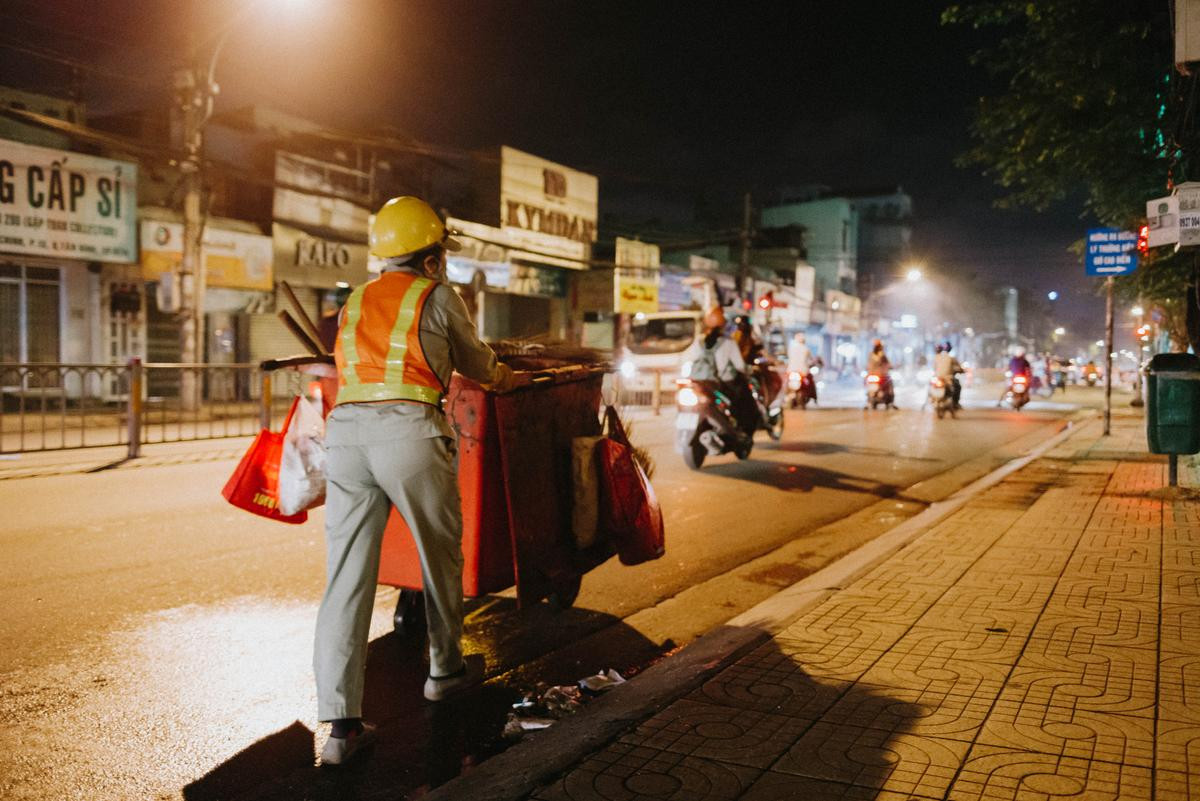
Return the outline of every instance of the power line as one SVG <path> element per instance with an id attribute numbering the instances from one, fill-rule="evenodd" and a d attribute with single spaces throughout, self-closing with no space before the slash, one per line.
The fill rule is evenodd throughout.
<path id="1" fill-rule="evenodd" d="M 30 55 L 43 60 L 55 62 L 73 69 L 119 80 L 140 86 L 161 88 L 160 84 L 143 77 L 135 76 L 77 60 L 55 52 L 24 43 L 0 34 L 0 47 Z"/>

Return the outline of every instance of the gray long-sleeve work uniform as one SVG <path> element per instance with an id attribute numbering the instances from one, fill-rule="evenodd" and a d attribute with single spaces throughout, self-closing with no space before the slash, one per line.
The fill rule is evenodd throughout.
<path id="1" fill-rule="evenodd" d="M 425 403 L 401 402 L 349 403 L 336 406 L 326 420 L 327 480 L 326 508 L 327 586 L 318 615 L 314 653 L 320 721 L 361 717 L 367 643 L 379 566 L 382 536 L 393 504 L 412 530 L 422 567 L 430 645 L 430 675 L 450 675 L 461 667 L 462 597 L 461 508 L 456 474 L 454 434 L 441 410 Z M 427 298 L 419 324 L 420 342 L 428 364 L 447 387 L 453 370 L 482 383 L 494 383 L 504 375 L 492 350 L 480 341 L 463 300 L 447 284 L 438 284 Z"/>

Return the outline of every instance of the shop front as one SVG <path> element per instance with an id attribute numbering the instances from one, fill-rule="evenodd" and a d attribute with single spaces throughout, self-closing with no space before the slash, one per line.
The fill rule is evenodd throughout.
<path id="1" fill-rule="evenodd" d="M 0 139 L 0 363 L 105 363 L 124 354 L 110 354 L 108 344 L 110 323 L 125 318 L 136 319 L 141 309 L 130 309 L 128 286 L 137 284 L 137 166 L 132 163 Z M 60 382 L 56 374 L 32 375 L 9 369 L 0 378 L 4 392 L 31 390 L 30 383 Z M 67 394 L 75 398 L 83 388 L 83 378 L 73 374 L 67 377 Z M 140 343 L 126 338 L 128 349 L 136 350 Z M 99 376 L 89 374 L 88 381 L 100 381 Z M 101 301 L 116 297 L 111 307 Z M 100 392 L 100 387 L 87 387 L 90 392 Z"/>

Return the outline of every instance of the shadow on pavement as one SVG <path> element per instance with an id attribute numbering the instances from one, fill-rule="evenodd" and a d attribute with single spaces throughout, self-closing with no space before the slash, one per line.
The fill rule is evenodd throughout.
<path id="1" fill-rule="evenodd" d="M 315 767 L 317 747 L 324 742 L 299 722 L 250 746 L 184 789 L 187 801 L 293 799 L 341 801 L 349 799 L 418 797 L 509 746 L 500 735 L 512 706 L 529 687 L 494 681 L 461 698 L 434 704 L 426 702 L 421 693 L 427 670 L 427 643 L 422 632 L 404 635 L 392 632 L 371 641 L 368 654 L 363 706 L 364 718 L 379 725 L 379 739 L 363 756 L 342 767 Z M 567 630 L 604 630 L 619 631 L 638 653 L 660 653 L 664 647 L 650 642 L 615 617 L 577 608 L 556 612 L 544 603 L 516 613 L 514 599 L 493 597 L 468 602 L 469 620 L 464 650 L 487 654 L 489 674 L 494 676 L 522 663 L 513 661 L 512 644 L 500 649 L 497 640 L 537 636 L 543 640 L 569 642 L 554 622 L 561 621 Z M 623 670 L 628 665 L 607 663 L 581 673 L 568 666 L 536 672 L 536 680 L 554 683 L 573 681 L 608 665 Z M 498 652 L 504 654 L 507 665 L 499 663 Z M 533 635 L 522 635 L 521 629 L 533 630 Z"/>
<path id="2" fill-rule="evenodd" d="M 809 465 L 790 465 L 772 461 L 749 459 L 744 461 L 721 464 L 703 468 L 705 472 L 725 477 L 758 483 L 791 492 L 810 492 L 819 487 L 873 495 L 880 498 L 893 498 L 923 502 L 918 499 L 908 498 L 902 494 L 902 488 L 894 485 Z"/>
<path id="3" fill-rule="evenodd" d="M 865 649 L 855 645 L 859 631 L 814 630 L 810 632 L 787 632 L 750 650 L 697 685 L 687 681 L 704 667 L 676 668 L 677 675 L 657 675 L 659 685 L 679 684 L 678 694 L 643 710 L 640 723 L 573 765 L 541 779 L 543 786 L 531 793 L 536 799 L 716 798 L 813 799 L 894 797 L 925 797 L 924 790 L 935 791 L 938 798 L 947 788 L 925 787 L 922 742 L 902 741 L 915 725 L 937 713 L 932 707 L 890 695 L 886 688 L 855 683 L 848 676 L 859 674 L 870 662 Z M 445 798 L 471 797 L 475 781 L 445 789 Z M 525 754 L 531 773 L 544 764 L 535 751 Z M 570 722 L 573 728 L 588 729 L 587 717 Z M 609 714 L 638 718 L 634 711 Z"/>
<path id="4" fill-rule="evenodd" d="M 770 449 L 787 452 L 797 452 L 815 455 L 825 455 L 845 453 L 850 455 L 889 458 L 915 462 L 936 463 L 945 460 L 929 457 L 920 457 L 903 455 L 895 451 L 877 448 L 853 446 L 830 442 L 786 440 L 771 444 Z"/>

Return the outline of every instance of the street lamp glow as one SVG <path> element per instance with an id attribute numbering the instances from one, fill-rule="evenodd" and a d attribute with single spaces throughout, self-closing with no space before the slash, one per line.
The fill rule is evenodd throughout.
<path id="1" fill-rule="evenodd" d="M 1135 306 L 1131 310 L 1132 315 L 1140 317 L 1144 315 L 1144 311 L 1143 307 L 1139 306 Z"/>
<path id="2" fill-rule="evenodd" d="M 1047 298 L 1051 301 L 1056 301 L 1060 294 L 1056 291 L 1051 291 L 1047 293 Z"/>
<path id="3" fill-rule="evenodd" d="M 1066 331 L 1065 327 L 1058 327 L 1054 329 L 1054 334 L 1057 336 L 1061 336 L 1065 335 Z"/>
<path id="4" fill-rule="evenodd" d="M 907 281 L 912 282 L 920 281 L 923 277 L 923 273 L 921 269 L 917 267 L 912 267 L 907 270 L 905 277 Z"/>

